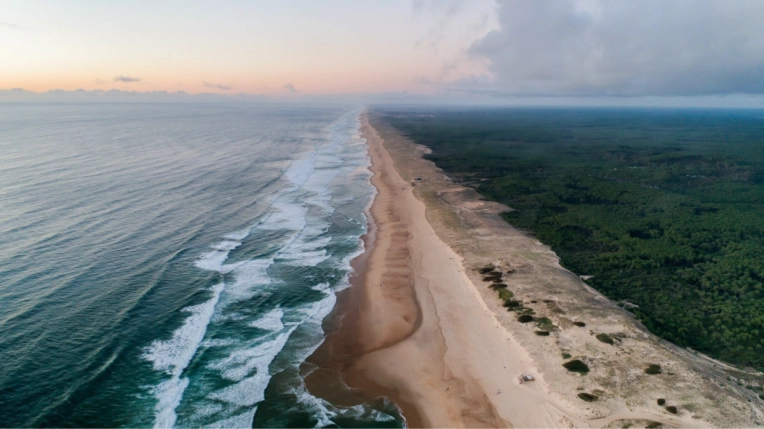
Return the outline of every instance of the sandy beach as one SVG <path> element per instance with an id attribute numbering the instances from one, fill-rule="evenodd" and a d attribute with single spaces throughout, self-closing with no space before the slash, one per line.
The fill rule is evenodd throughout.
<path id="1" fill-rule="evenodd" d="M 430 162 L 420 156 L 428 150 L 400 136 L 375 113 L 362 115 L 362 135 L 367 139 L 377 195 L 370 209 L 371 229 L 366 238 L 366 253 L 354 261 L 354 287 L 340 295 L 331 333 L 312 361 L 324 369 L 312 375 L 311 390 L 328 391 L 328 373 L 338 374 L 344 383 L 370 396 L 385 395 L 399 405 L 410 427 L 600 427 L 645 426 L 654 422 L 673 427 L 750 426 L 764 423 L 764 412 L 728 379 L 730 368 L 663 342 L 645 331 L 634 318 L 585 284 L 584 280 L 561 267 L 555 254 L 540 242 L 514 229 L 497 215 L 508 208 L 482 200 L 474 191 L 454 183 Z M 518 323 L 516 314 L 507 311 L 477 271 L 489 263 L 506 273 L 503 280 L 522 302 L 555 323 L 550 336 L 537 336 L 531 324 Z M 592 371 L 585 375 L 569 372 L 561 365 L 572 356 L 586 362 Z M 658 376 L 644 374 L 643 368 L 654 362 L 669 370 Z M 595 333 L 609 333 L 619 340 L 615 346 L 595 340 Z M 678 407 L 676 415 L 657 405 L 656 398 L 666 398 L 666 404 Z M 579 398 L 580 392 L 597 395 L 597 402 L 586 402 Z M 535 382 L 521 384 L 518 378 L 522 373 L 534 376 Z M 585 320 L 585 329 L 572 323 Z"/>

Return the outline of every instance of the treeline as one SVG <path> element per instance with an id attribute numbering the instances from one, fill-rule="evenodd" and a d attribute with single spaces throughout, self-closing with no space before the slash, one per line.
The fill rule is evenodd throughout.
<path id="1" fill-rule="evenodd" d="M 733 363 L 764 370 L 764 112 L 740 111 L 487 109 L 462 111 L 385 111 L 386 120 L 412 139 L 433 149 L 430 159 L 456 179 L 472 185 L 486 197 L 506 204 L 516 210 L 502 214 L 508 222 L 535 235 L 555 250 L 565 266 L 577 274 L 594 276 L 588 283 L 635 314 L 654 333 L 681 346 L 686 346 Z"/>

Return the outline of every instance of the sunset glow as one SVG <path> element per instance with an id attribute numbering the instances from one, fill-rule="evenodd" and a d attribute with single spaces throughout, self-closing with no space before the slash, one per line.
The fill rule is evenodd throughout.
<path id="1" fill-rule="evenodd" d="M 308 1 L 232 3 L 198 2 L 192 6 L 179 2 L 139 2 L 130 4 L 77 2 L 55 3 L 24 1 L 5 5 L 0 31 L 0 89 L 21 88 L 38 92 L 59 89 L 212 92 L 281 95 L 288 84 L 301 93 L 312 94 L 372 93 L 394 91 L 433 92 L 433 85 L 421 82 L 447 81 L 484 71 L 479 60 L 467 56 L 466 51 L 471 43 L 495 28 L 495 6 L 491 1 L 472 2 L 469 8 L 426 2 L 312 2 Z"/>

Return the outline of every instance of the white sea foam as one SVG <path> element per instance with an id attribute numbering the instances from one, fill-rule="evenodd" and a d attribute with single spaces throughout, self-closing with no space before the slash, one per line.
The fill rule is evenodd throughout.
<path id="1" fill-rule="evenodd" d="M 265 220 L 259 225 L 257 229 L 262 230 L 279 230 L 298 231 L 305 227 L 305 219 L 308 209 L 304 204 L 300 203 L 284 201 L 277 201 L 273 203 L 271 211 Z"/>
<path id="2" fill-rule="evenodd" d="M 303 383 L 299 386 L 294 387 L 288 392 L 294 395 L 302 408 L 310 412 L 318 422 L 313 426 L 317 428 L 324 427 L 334 424 L 333 419 L 340 415 L 345 418 L 379 422 L 390 422 L 395 420 L 394 416 L 367 407 L 362 404 L 348 407 L 336 407 L 332 404 L 320 398 L 315 397 L 309 393 Z"/>
<path id="3" fill-rule="evenodd" d="M 256 407 L 252 408 L 252 409 L 225 419 L 214 422 L 204 426 L 211 428 L 247 428 L 251 427 L 254 416 L 256 411 Z"/>
<path id="4" fill-rule="evenodd" d="M 349 272 L 349 262 L 363 250 L 358 237 L 351 233 L 346 236 L 329 236 L 331 216 L 337 206 L 351 203 L 359 197 L 334 196 L 334 189 L 348 189 L 368 199 L 374 192 L 368 180 L 368 154 L 359 148 L 365 141 L 357 136 L 358 118 L 346 117 L 334 124 L 327 141 L 292 161 L 282 174 L 289 184 L 273 196 L 268 213 L 260 218 L 258 224 L 226 236 L 195 262 L 197 268 L 231 274 L 232 279 L 216 293 L 210 313 L 194 305 L 186 324 L 203 326 L 184 346 L 186 351 L 161 359 L 156 356 L 168 353 L 170 341 L 180 347 L 181 340 L 172 339 L 161 345 L 157 342 L 150 347 L 155 368 L 172 376 L 154 389 L 158 397 L 156 425 L 172 426 L 176 419 L 175 409 L 180 403 L 190 380 L 181 376 L 203 339 L 207 324 L 237 324 L 261 329 L 266 332 L 256 338 L 216 338 L 205 341 L 204 346 L 216 349 L 210 356 L 224 356 L 204 365 L 204 369 L 217 377 L 208 387 L 228 383 L 225 387 L 203 393 L 210 402 L 196 403 L 198 410 L 190 419 L 191 426 L 202 425 L 212 427 L 249 427 L 258 405 L 265 397 L 265 391 L 273 374 L 284 369 L 283 365 L 297 366 L 316 350 L 323 341 L 322 322 L 336 304 L 335 290 L 347 287 L 347 275 L 333 288 L 324 283 L 312 287 L 325 295 L 319 300 L 296 307 L 278 307 L 253 320 L 246 312 L 225 310 L 232 304 L 244 302 L 257 296 L 264 298 L 284 286 L 283 280 L 270 278 L 268 272 L 274 263 L 305 267 L 317 266 L 331 257 L 326 248 L 332 241 L 359 240 L 358 250 L 342 258 L 330 266 Z M 282 232 L 280 249 L 266 257 L 226 264 L 229 254 L 237 249 L 248 236 L 271 231 Z M 302 401 L 315 404 L 320 413 L 319 424 L 329 424 L 336 411 L 332 411 L 331 405 L 311 396 L 306 391 L 300 393 Z M 289 352 L 271 368 L 275 360 L 288 344 L 291 337 L 295 337 Z M 358 410 L 343 409 L 342 413 L 369 413 L 369 409 L 360 405 Z M 362 191 L 352 187 L 361 178 L 368 188 Z M 212 315 L 218 300 L 217 311 Z"/>
<path id="5" fill-rule="evenodd" d="M 282 321 L 284 314 L 283 310 L 280 308 L 275 308 L 253 322 L 249 323 L 249 326 L 269 331 L 278 331 L 284 328 L 284 325 Z"/>
<path id="6" fill-rule="evenodd" d="M 234 276 L 234 283 L 227 285 L 225 293 L 223 297 L 224 304 L 248 299 L 252 297 L 261 290 L 263 286 L 270 284 L 271 280 L 267 273 L 267 269 L 272 265 L 274 261 L 271 257 L 267 259 L 255 259 L 238 263 L 231 267 L 230 271 Z M 226 264 L 223 268 L 228 269 Z"/>
<path id="7" fill-rule="evenodd" d="M 306 228 L 301 234 L 283 248 L 278 255 L 278 259 L 290 265 L 297 266 L 315 266 L 329 258 L 325 248 L 331 241 L 333 237 L 327 236 L 323 236 L 328 228 L 322 225 L 315 225 L 310 228 Z"/>
<path id="8" fill-rule="evenodd" d="M 240 246 L 242 242 L 236 241 L 226 240 L 211 246 L 214 250 L 204 254 L 195 262 L 195 266 L 201 269 L 210 271 L 227 272 L 223 265 L 227 259 L 230 252 Z"/>
<path id="9" fill-rule="evenodd" d="M 240 415 L 233 421 L 243 423 L 248 418 L 246 425 L 250 425 L 257 404 L 265 398 L 264 393 L 272 376 L 269 371 L 270 365 L 285 346 L 290 337 L 297 328 L 308 329 L 311 337 L 320 339 L 309 346 L 293 352 L 290 359 L 296 366 L 316 350 L 322 341 L 321 321 L 330 312 L 337 298 L 325 282 L 313 288 L 328 293 L 323 299 L 294 310 L 292 318 L 297 315 L 299 319 L 284 326 L 282 309 L 279 319 L 282 327 L 274 337 L 253 347 L 242 347 L 235 350 L 227 357 L 211 364 L 210 367 L 219 370 L 222 377 L 235 383 L 222 389 L 209 393 L 209 398 L 231 404 L 233 408 L 250 406 L 254 408 L 251 414 Z M 274 310 L 257 320 L 270 324 L 277 314 Z M 230 427 L 230 418 L 212 424 L 213 427 Z"/>
<path id="10" fill-rule="evenodd" d="M 214 347 L 223 347 L 233 345 L 237 343 L 237 341 L 232 339 L 209 339 L 203 341 L 202 345 L 207 348 Z"/>
<path id="11" fill-rule="evenodd" d="M 296 185 L 301 186 L 308 180 L 315 169 L 315 152 L 308 154 L 303 158 L 292 161 L 284 173 L 285 177 L 292 183 Z"/>
<path id="12" fill-rule="evenodd" d="M 256 404 L 264 399 L 264 391 L 271 376 L 268 370 L 268 366 L 283 348 L 296 326 L 276 335 L 273 339 L 258 344 L 253 348 L 248 348 L 235 350 L 227 358 L 211 363 L 210 367 L 219 370 L 223 378 L 236 383 L 216 391 L 209 395 L 212 398 L 240 406 L 247 406 Z"/>
<path id="13" fill-rule="evenodd" d="M 155 409 L 155 417 L 154 428 L 170 428 L 174 427 L 177 417 L 175 410 L 179 405 L 182 399 L 183 393 L 189 384 L 189 379 L 185 377 L 181 378 L 177 377 L 173 377 L 162 382 L 154 388 L 154 393 L 158 400 Z"/>
<path id="14" fill-rule="evenodd" d="M 222 242 L 221 242 L 212 246 L 211 247 L 219 251 L 229 251 L 233 250 L 242 244 L 241 243 L 240 241 L 227 240 Z"/>
<path id="15" fill-rule="evenodd" d="M 208 324 L 214 312 L 215 307 L 224 288 L 224 284 L 220 283 L 212 287 L 213 296 L 204 303 L 184 308 L 182 311 L 191 313 L 182 326 L 175 331 L 172 338 L 162 341 L 154 341 L 145 351 L 144 358 L 151 362 L 156 370 L 163 371 L 170 375 L 180 375 L 192 358 L 196 349 L 203 339 Z"/>
<path id="16" fill-rule="evenodd" d="M 201 304 L 188 307 L 182 310 L 191 313 L 182 326 L 175 331 L 169 340 L 161 341 L 155 341 L 144 351 L 143 358 L 153 363 L 154 370 L 163 371 L 172 377 L 161 383 L 155 389 L 155 394 L 158 400 L 156 406 L 155 427 L 173 427 L 176 419 L 175 408 L 179 405 L 184 391 L 190 382 L 187 378 L 181 378 L 183 372 L 190 362 L 202 341 L 220 295 L 224 288 L 222 283 L 212 287 L 213 296 L 207 301 Z"/>
<path id="17" fill-rule="evenodd" d="M 224 238 L 234 241 L 241 241 L 245 238 L 250 234 L 250 228 L 246 228 L 239 231 L 234 232 L 226 234 Z"/>

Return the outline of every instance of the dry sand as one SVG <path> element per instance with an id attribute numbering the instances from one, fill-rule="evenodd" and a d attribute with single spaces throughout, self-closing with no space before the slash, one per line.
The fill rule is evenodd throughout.
<path id="1" fill-rule="evenodd" d="M 721 365 L 665 343 L 646 332 L 632 316 L 586 285 L 581 278 L 562 268 L 553 252 L 538 241 L 515 230 L 497 215 L 508 208 L 484 201 L 471 189 L 455 184 L 421 155 L 429 150 L 402 137 L 377 114 L 362 115 L 362 133 L 368 142 L 373 174 L 372 183 L 379 191 L 370 209 L 372 229 L 366 239 L 368 252 L 354 262 L 356 287 L 341 293 L 332 333 L 313 361 L 330 373 L 337 373 L 347 384 L 372 396 L 382 394 L 397 402 L 411 427 L 621 427 L 622 423 L 638 427 L 654 422 L 677 427 L 735 426 L 762 425 L 764 414 L 756 396 L 726 379 L 730 375 L 738 379 L 760 376 Z M 524 305 L 555 323 L 550 336 L 537 336 L 533 324 L 519 324 L 514 313 L 508 312 L 476 271 L 490 262 L 507 273 L 503 279 Z M 592 370 L 585 376 L 563 369 L 563 352 L 585 361 Z M 646 375 L 643 369 L 650 363 L 660 363 L 664 374 Z M 679 408 L 677 416 L 655 404 L 658 397 Z M 613 346 L 596 340 L 596 333 L 610 333 L 617 339 Z M 584 391 L 599 396 L 597 402 L 584 402 L 576 396 Z M 311 390 L 329 378 L 316 371 Z M 537 381 L 520 385 L 519 374 L 532 374 Z M 586 327 L 573 326 L 572 321 L 585 321 Z"/>

